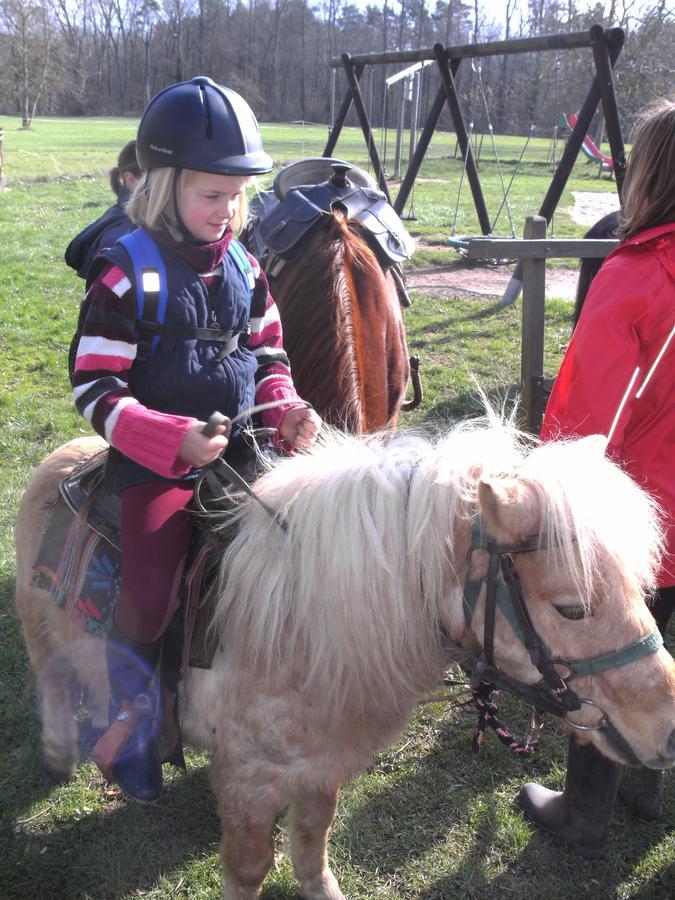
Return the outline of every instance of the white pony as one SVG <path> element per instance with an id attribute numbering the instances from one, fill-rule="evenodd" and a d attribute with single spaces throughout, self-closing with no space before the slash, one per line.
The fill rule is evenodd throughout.
<path id="1" fill-rule="evenodd" d="M 437 442 L 411 436 L 356 438 L 332 432 L 314 450 L 280 462 L 256 483 L 256 493 L 279 514 L 276 520 L 250 497 L 240 501 L 238 534 L 223 555 L 214 622 L 220 644 L 211 670 L 191 670 L 181 688 L 181 724 L 185 740 L 212 752 L 211 779 L 224 832 L 221 849 L 226 899 L 256 898 L 273 861 L 273 827 L 280 810 L 288 809 L 289 848 L 305 900 L 337 900 L 343 896 L 327 862 L 327 840 L 341 783 L 370 763 L 373 752 L 395 740 L 418 701 L 434 689 L 447 664 L 442 642 L 447 639 L 471 652 L 481 649 L 485 616 L 485 587 L 470 614 L 463 600 L 464 580 L 484 577 L 490 554 L 484 542 L 472 543 L 478 521 L 484 537 L 510 548 L 528 547 L 513 556 L 530 618 L 555 660 L 575 661 L 631 646 L 653 632 L 654 622 L 643 599 L 651 583 L 662 547 L 654 503 L 616 466 L 602 455 L 593 439 L 539 446 L 501 424 L 464 424 Z M 98 444 L 90 440 L 68 443 L 42 462 L 26 492 L 17 523 L 17 601 L 41 699 L 44 758 L 52 771 L 71 775 L 77 762 L 72 714 L 72 675 L 88 686 L 93 712 L 104 721 L 107 702 L 101 641 L 78 631 L 33 583 L 31 570 L 59 478 Z M 589 702 L 569 717 L 577 725 L 596 725 L 599 708 L 608 725 L 581 734 L 616 761 L 665 768 L 675 763 L 675 664 L 664 648 L 653 648 L 636 660 L 616 660 L 613 668 L 574 680 L 575 691 Z M 542 679 L 506 618 L 496 610 L 494 660 L 508 674 L 530 685 Z M 568 676 L 570 665 L 557 665 Z"/>

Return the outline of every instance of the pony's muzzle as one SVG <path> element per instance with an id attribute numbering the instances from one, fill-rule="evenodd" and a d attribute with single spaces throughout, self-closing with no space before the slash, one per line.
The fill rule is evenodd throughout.
<path id="1" fill-rule="evenodd" d="M 670 733 L 670 734 L 666 743 L 664 756 L 669 762 L 669 766 L 675 764 L 675 727 Z"/>
<path id="2" fill-rule="evenodd" d="M 658 756 L 643 763 L 646 767 L 652 769 L 667 769 L 675 766 L 675 728 L 673 728 L 665 740 L 663 744 L 657 747 Z"/>

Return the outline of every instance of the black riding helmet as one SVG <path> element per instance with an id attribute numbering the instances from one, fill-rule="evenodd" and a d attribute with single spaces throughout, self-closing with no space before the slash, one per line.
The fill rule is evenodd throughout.
<path id="1" fill-rule="evenodd" d="M 274 162 L 264 151 L 258 123 L 250 107 L 238 93 L 226 87 L 216 84 L 207 76 L 197 76 L 190 81 L 178 83 L 167 87 L 153 98 L 144 111 L 138 130 L 136 152 L 141 169 L 164 167 L 184 168 L 217 174 L 246 176 L 270 172 Z"/>

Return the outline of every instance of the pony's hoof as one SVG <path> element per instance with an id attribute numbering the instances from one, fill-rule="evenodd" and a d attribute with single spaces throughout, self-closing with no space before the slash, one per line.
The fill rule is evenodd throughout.
<path id="1" fill-rule="evenodd" d="M 327 869 L 315 878 L 304 881 L 301 886 L 300 895 L 303 900 L 347 900 L 340 889 L 337 881 L 330 869 Z"/>

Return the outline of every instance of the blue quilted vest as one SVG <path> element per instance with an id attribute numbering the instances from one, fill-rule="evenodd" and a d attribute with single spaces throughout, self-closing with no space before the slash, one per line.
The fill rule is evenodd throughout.
<path id="1" fill-rule="evenodd" d="M 222 345 L 208 340 L 187 338 L 177 333 L 186 328 L 217 328 L 223 331 L 245 331 L 250 319 L 251 291 L 229 253 L 222 258 L 223 276 L 217 296 L 210 298 L 206 288 L 196 272 L 176 254 L 158 245 L 166 269 L 167 301 L 159 340 L 155 340 L 151 354 L 141 361 L 136 360 L 129 371 L 129 388 L 141 403 L 159 412 L 196 417 L 205 421 L 215 410 L 233 418 L 255 404 L 255 375 L 258 360 L 246 346 L 240 346 L 222 359 Z M 114 478 L 115 489 L 120 490 L 131 484 L 164 479 L 120 455 Z M 135 288 L 134 266 L 124 247 L 119 243 L 96 258 L 113 263 L 123 270 Z M 230 442 L 233 452 L 239 443 L 237 422 L 234 427 Z"/>

